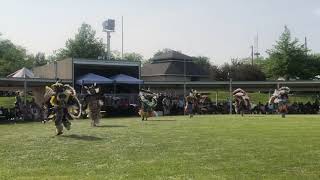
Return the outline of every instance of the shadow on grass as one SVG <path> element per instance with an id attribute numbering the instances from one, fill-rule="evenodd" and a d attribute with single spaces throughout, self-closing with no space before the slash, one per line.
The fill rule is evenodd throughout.
<path id="1" fill-rule="evenodd" d="M 92 141 L 98 141 L 103 139 L 98 137 L 93 136 L 81 135 L 71 134 L 73 135 L 63 135 L 59 137 L 61 137 L 70 138 L 79 140 Z"/>
<path id="2" fill-rule="evenodd" d="M 96 127 L 99 128 L 123 128 L 128 126 L 122 125 L 100 125 Z"/>
<path id="3" fill-rule="evenodd" d="M 173 122 L 178 120 L 146 120 L 149 121 L 154 122 L 152 121 L 159 122 Z"/>
<path id="4" fill-rule="evenodd" d="M 25 120 L 12 120 L 0 119 L 0 125 L 5 124 L 3 125 L 14 124 L 21 124 L 34 123 L 41 122 L 39 121 Z"/>
<path id="5" fill-rule="evenodd" d="M 0 123 L 0 125 L 5 125 L 12 124 L 16 124 L 16 122 L 7 120 L 1 120 Z"/>

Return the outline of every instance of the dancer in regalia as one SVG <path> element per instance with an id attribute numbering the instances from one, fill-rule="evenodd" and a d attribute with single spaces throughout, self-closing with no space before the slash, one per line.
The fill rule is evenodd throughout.
<path id="1" fill-rule="evenodd" d="M 139 94 L 139 96 L 141 103 L 141 108 L 139 112 L 140 117 L 141 115 L 142 121 L 147 120 L 148 120 L 148 117 L 152 117 L 157 115 L 154 109 L 157 105 L 158 94 L 153 93 L 149 90 L 141 90 Z"/>
<path id="2" fill-rule="evenodd" d="M 185 112 L 191 119 L 194 115 L 194 112 L 197 105 L 197 100 L 198 94 L 196 90 L 191 89 L 189 95 L 185 97 Z"/>
<path id="3" fill-rule="evenodd" d="M 275 106 L 273 107 L 277 108 L 278 114 L 279 112 L 284 119 L 285 117 L 288 112 L 288 108 L 289 96 L 288 96 L 290 92 L 290 88 L 286 87 L 282 87 L 280 88 L 275 90 L 269 101 L 269 104 Z"/>
<path id="4" fill-rule="evenodd" d="M 162 100 L 163 114 L 164 115 L 168 115 L 170 114 L 171 106 L 171 100 L 169 96 L 165 95 L 164 95 Z"/>
<path id="5" fill-rule="evenodd" d="M 99 93 L 100 92 L 100 88 L 96 86 L 96 84 L 93 85 L 89 87 L 85 86 L 84 87 L 86 91 L 86 95 L 84 99 L 85 104 L 87 108 L 89 116 L 91 119 L 91 126 L 94 127 L 98 126 L 101 116 L 100 112 L 103 105 L 103 101 L 100 99 L 102 99 Z"/>
<path id="6" fill-rule="evenodd" d="M 72 129 L 71 128 L 71 122 L 69 121 L 73 118 L 79 118 L 81 114 L 81 105 L 77 97 L 76 98 L 76 93 L 74 89 L 70 86 L 68 85 L 64 85 L 59 82 L 54 83 L 51 87 L 46 87 L 46 92 L 45 97 L 46 99 L 49 95 L 50 103 L 51 107 L 52 105 L 52 111 L 54 115 L 51 117 L 53 118 L 55 122 L 57 136 L 63 134 L 63 130 L 64 128 L 68 130 Z"/>
<path id="7" fill-rule="evenodd" d="M 233 95 L 235 102 L 235 110 L 237 114 L 241 114 L 241 116 L 243 116 L 245 112 L 249 112 L 251 108 L 250 99 L 247 93 L 243 90 L 239 88 L 234 91 L 233 90 Z"/>

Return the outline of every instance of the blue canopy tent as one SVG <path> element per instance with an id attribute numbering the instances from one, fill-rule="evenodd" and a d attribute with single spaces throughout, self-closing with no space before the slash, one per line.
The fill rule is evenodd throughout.
<path id="1" fill-rule="evenodd" d="M 116 91 L 116 84 L 124 84 L 139 85 L 143 83 L 143 80 L 138 79 L 124 74 L 120 74 L 110 77 L 110 79 L 114 80 L 114 94 Z"/>
<path id="2" fill-rule="evenodd" d="M 111 84 L 115 81 L 108 78 L 98 75 L 91 73 L 89 73 L 87 74 L 83 76 L 82 76 L 76 80 L 76 84 L 81 85 L 85 85 L 97 83 L 95 84 Z"/>

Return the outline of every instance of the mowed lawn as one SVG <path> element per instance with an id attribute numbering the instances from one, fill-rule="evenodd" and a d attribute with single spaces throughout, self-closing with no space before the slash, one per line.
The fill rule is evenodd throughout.
<path id="1" fill-rule="evenodd" d="M 159 179 L 320 179 L 320 116 L 288 116 L 286 120 L 274 115 L 267 116 L 261 115 L 241 117 L 237 116 L 224 116 L 197 116 L 192 119 L 185 117 L 161 117 L 153 118 L 147 122 L 141 122 L 139 118 L 104 119 L 101 123 L 101 127 L 91 128 L 89 120 L 75 120 L 71 130 L 58 137 L 54 135 L 54 123 L 45 124 L 37 123 L 7 124 L 0 125 L 0 179 L 150 179 L 154 180 Z"/>

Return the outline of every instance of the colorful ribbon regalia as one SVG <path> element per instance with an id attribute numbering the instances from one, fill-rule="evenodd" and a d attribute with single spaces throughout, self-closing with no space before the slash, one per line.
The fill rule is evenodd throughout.
<path id="1" fill-rule="evenodd" d="M 91 126 L 93 126 L 94 127 L 99 125 L 99 123 L 101 116 L 100 112 L 103 105 L 103 101 L 100 99 L 102 99 L 99 93 L 100 92 L 100 88 L 97 87 L 96 84 L 93 85 L 89 87 L 85 86 L 84 87 L 86 91 L 86 95 L 84 99 L 84 101 L 87 107 L 88 114 L 92 121 L 91 122 Z"/>
<path id="2" fill-rule="evenodd" d="M 141 90 L 139 94 L 140 102 L 141 100 L 141 108 L 139 112 L 140 117 L 141 115 L 142 121 L 147 120 L 148 117 L 153 117 L 157 115 L 157 114 L 154 110 L 154 109 L 157 105 L 157 98 L 158 98 L 157 94 L 153 93 L 149 90 Z"/>
<path id="3" fill-rule="evenodd" d="M 193 117 L 195 108 L 196 108 L 197 104 L 197 99 L 199 95 L 196 90 L 191 89 L 191 90 L 188 96 L 185 97 L 186 104 L 185 105 L 185 113 L 189 115 L 191 119 Z"/>
<path id="4" fill-rule="evenodd" d="M 275 105 L 273 106 L 278 109 L 278 113 L 280 113 L 284 119 L 285 116 L 288 112 L 288 108 L 289 96 L 288 96 L 290 92 L 290 88 L 286 87 L 282 87 L 280 88 L 275 90 L 273 94 L 269 100 L 269 104 L 271 105 Z"/>
<path id="5" fill-rule="evenodd" d="M 65 129 L 70 130 L 71 126 L 71 122 L 69 120 L 73 119 L 74 118 L 79 118 L 81 114 L 81 105 L 77 97 L 76 98 L 76 93 L 74 89 L 70 86 L 68 85 L 64 85 L 59 82 L 54 83 L 51 87 L 46 87 L 46 92 L 44 96 L 45 100 L 49 101 L 49 103 L 51 115 L 47 114 L 50 118 L 54 119 L 56 128 L 57 135 L 61 135 L 63 132 L 64 127 Z"/>
<path id="6" fill-rule="evenodd" d="M 250 99 L 247 93 L 243 90 L 239 88 L 234 91 L 233 90 L 233 95 L 235 102 L 235 109 L 236 113 L 241 113 L 242 117 L 246 111 L 250 111 L 251 106 L 250 101 Z"/>

